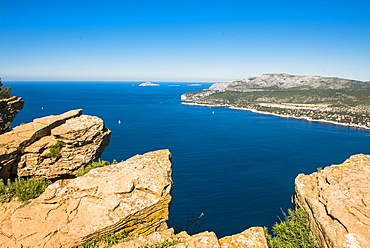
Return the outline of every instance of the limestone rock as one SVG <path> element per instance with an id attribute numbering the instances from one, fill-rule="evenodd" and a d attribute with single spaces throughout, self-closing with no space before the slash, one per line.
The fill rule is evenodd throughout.
<path id="1" fill-rule="evenodd" d="M 82 109 L 72 110 L 60 115 L 54 115 L 36 119 L 32 122 L 16 127 L 11 131 L 4 134 L 0 135 L 0 178 L 7 179 L 12 174 L 20 176 L 36 176 L 50 178 L 56 178 L 70 175 L 80 168 L 99 157 L 109 142 L 110 134 L 110 130 L 105 127 L 103 122 L 100 118 L 92 116 L 82 115 Z M 56 144 L 58 140 L 63 142 L 64 145 L 57 156 L 50 156 L 49 148 Z"/>
<path id="2" fill-rule="evenodd" d="M 175 236 L 179 239 L 181 243 L 173 246 L 175 248 L 219 248 L 220 246 L 218 239 L 215 233 L 206 231 L 201 233 L 190 236 L 186 232 L 182 232 Z"/>
<path id="3" fill-rule="evenodd" d="M 171 242 L 178 239 L 175 236 L 174 231 L 172 228 L 161 231 L 154 232 L 146 236 L 141 236 L 135 239 L 122 243 L 117 244 L 111 247 L 114 248 L 138 248 L 144 246 L 152 246 L 158 243 L 167 242 L 165 241 Z"/>
<path id="4" fill-rule="evenodd" d="M 73 247 L 96 236 L 113 231 L 123 230 L 133 235 L 146 235 L 155 231 L 167 229 L 165 222 L 168 218 L 168 206 L 171 200 L 170 191 L 172 186 L 170 152 L 165 150 L 146 153 L 142 155 L 137 155 L 123 162 L 95 169 L 83 176 L 73 179 L 60 180 L 49 186 L 43 194 L 26 205 L 11 212 L 9 207 L 6 216 L 2 215 L 0 226 L 0 247 L 42 247 L 46 248 L 63 247 Z"/>
<path id="5" fill-rule="evenodd" d="M 0 134 L 2 134 L 9 131 L 10 129 L 11 124 L 15 118 L 17 113 L 21 111 L 23 109 L 24 103 L 24 102 L 21 97 L 14 96 L 10 96 L 12 97 L 1 99 L 0 100 Z"/>
<path id="6" fill-rule="evenodd" d="M 221 247 L 222 248 L 239 248 L 237 247 L 244 248 L 268 248 L 267 243 L 267 242 L 264 231 L 262 227 L 252 227 L 248 229 L 239 234 L 224 237 L 219 240 Z"/>
<path id="7" fill-rule="evenodd" d="M 176 241 L 181 243 L 169 247 L 176 248 L 268 248 L 264 232 L 263 227 L 252 227 L 239 234 L 218 239 L 215 233 L 207 231 L 193 235 L 189 235 L 184 231 L 175 235 L 172 228 L 159 232 L 155 232 L 147 236 L 143 236 L 114 246 L 111 248 L 136 248 L 146 246 L 153 246 L 159 243 L 167 241 L 168 242 Z"/>
<path id="8" fill-rule="evenodd" d="M 299 175 L 295 181 L 295 194 L 293 199 L 296 206 L 301 207 L 309 214 L 311 230 L 313 234 L 318 240 L 320 247 L 327 248 L 355 248 L 370 247 L 370 155 L 359 154 L 352 156 L 341 165 L 334 165 L 327 167 L 323 170 L 309 175 Z"/>

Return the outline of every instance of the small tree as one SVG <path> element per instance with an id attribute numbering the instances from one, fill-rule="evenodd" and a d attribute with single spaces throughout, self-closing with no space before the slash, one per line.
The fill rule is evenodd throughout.
<path id="1" fill-rule="evenodd" d="M 5 87 L 3 86 L 1 78 L 0 79 L 0 98 L 5 98 L 10 97 L 10 95 L 11 87 L 7 86 L 9 87 Z"/>

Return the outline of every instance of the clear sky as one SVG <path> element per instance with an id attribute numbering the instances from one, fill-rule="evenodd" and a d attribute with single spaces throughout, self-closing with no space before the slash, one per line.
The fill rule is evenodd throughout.
<path id="1" fill-rule="evenodd" d="M 120 0 L 85 0 L 0 0 L 0 76 L 5 80 L 109 80 L 132 81 L 221 81 L 278 72 L 300 75 L 332 76 L 366 81 L 370 81 L 370 0 L 297 0 L 293 1 L 287 0 L 203 0 Z"/>

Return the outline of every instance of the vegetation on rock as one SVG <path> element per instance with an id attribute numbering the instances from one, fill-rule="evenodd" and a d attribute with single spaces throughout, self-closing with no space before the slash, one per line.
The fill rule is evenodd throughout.
<path id="1" fill-rule="evenodd" d="M 127 234 L 123 232 L 119 232 L 115 233 L 110 233 L 100 236 L 98 236 L 78 246 L 77 248 L 107 248 L 111 247 L 115 244 L 122 242 L 127 241 L 129 238 Z"/>
<path id="2" fill-rule="evenodd" d="M 268 242 L 270 248 L 318 248 L 316 243 L 315 238 L 310 235 L 310 230 L 308 214 L 301 208 L 294 210 L 288 209 L 288 215 L 284 214 L 285 220 L 280 223 L 275 224 L 272 228 L 273 236 L 269 235 L 266 228 L 266 235 Z"/>
<path id="3" fill-rule="evenodd" d="M 59 140 L 56 143 L 56 144 L 50 146 L 49 151 L 49 153 L 45 154 L 45 157 L 54 158 L 56 158 L 60 156 L 60 150 L 66 145 L 63 141 Z"/>
<path id="4" fill-rule="evenodd" d="M 10 179 L 8 179 L 6 185 L 2 179 L 0 179 L 0 202 L 9 202 L 13 197 L 17 197 L 18 201 L 26 201 L 30 199 L 34 199 L 43 193 L 47 187 L 51 182 L 45 179 L 26 178 L 22 178 L 18 177 L 13 183 Z"/>
<path id="5" fill-rule="evenodd" d="M 105 166 L 111 164 L 108 161 L 100 160 L 89 163 L 84 169 L 79 170 L 74 174 L 78 177 L 82 176 L 89 172 L 91 170 L 96 168 Z M 113 163 L 113 164 L 117 162 L 115 161 L 111 162 Z"/>
<path id="6" fill-rule="evenodd" d="M 5 87 L 3 86 L 1 78 L 0 79 L 0 98 L 6 98 L 10 97 L 11 87 L 7 86 L 9 87 Z"/>
<path id="7" fill-rule="evenodd" d="M 146 245 L 139 247 L 142 248 L 165 248 L 173 246 L 182 242 L 176 240 L 172 241 L 165 240 L 165 241 L 157 243 L 153 245 Z"/>

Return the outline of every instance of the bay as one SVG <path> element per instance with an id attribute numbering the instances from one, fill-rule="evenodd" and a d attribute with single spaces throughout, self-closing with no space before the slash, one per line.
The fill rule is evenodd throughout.
<path id="1" fill-rule="evenodd" d="M 238 233 L 251 226 L 270 226 L 279 221 L 278 216 L 282 216 L 281 209 L 285 211 L 291 207 L 291 197 L 294 192 L 294 178 L 300 173 L 308 174 L 328 165 L 341 163 L 351 155 L 359 153 L 370 154 L 369 131 L 349 127 L 289 118 L 284 118 L 225 108 L 213 108 L 197 106 L 181 105 L 180 94 L 208 88 L 211 83 L 201 83 L 201 86 L 187 86 L 193 83 L 162 83 L 154 87 L 139 87 L 137 82 L 2 82 L 12 87 L 12 94 L 23 97 L 26 105 L 14 121 L 13 126 L 32 121 L 34 118 L 61 113 L 73 109 L 83 108 L 85 114 L 97 116 L 103 119 L 107 127 L 112 130 L 111 143 L 104 151 L 102 159 L 110 161 L 115 160 L 124 160 L 134 155 L 161 149 L 170 149 L 173 156 L 173 175 L 174 187 L 172 193 L 173 199 L 170 211 L 170 226 L 177 222 L 185 228 L 188 217 L 204 214 L 197 222 L 203 224 L 197 231 L 207 230 L 216 232 L 219 237 Z"/>

